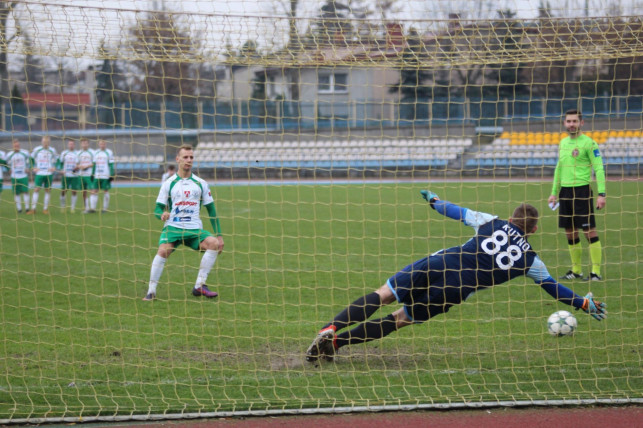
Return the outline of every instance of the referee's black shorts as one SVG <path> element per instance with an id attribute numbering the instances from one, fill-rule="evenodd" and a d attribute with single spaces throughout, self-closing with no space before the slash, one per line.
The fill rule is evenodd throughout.
<path id="1" fill-rule="evenodd" d="M 559 216 L 559 228 L 567 228 L 588 230 L 596 227 L 593 204 L 593 194 L 590 185 L 585 185 L 576 187 L 562 187 L 559 196 L 560 207 Z"/>

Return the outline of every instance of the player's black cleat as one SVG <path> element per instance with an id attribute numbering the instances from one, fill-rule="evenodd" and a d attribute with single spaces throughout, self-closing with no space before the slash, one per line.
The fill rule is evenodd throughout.
<path id="1" fill-rule="evenodd" d="M 560 279 L 565 279 L 569 280 L 578 279 L 582 279 L 583 277 L 582 273 L 577 274 L 570 270 L 569 270 L 566 274 L 560 277 Z"/>
<path id="2" fill-rule="evenodd" d="M 589 277 L 583 279 L 586 281 L 601 281 L 602 279 L 602 277 L 593 272 L 591 272 L 589 276 Z"/>
<path id="3" fill-rule="evenodd" d="M 335 339 L 335 330 L 329 327 L 320 331 L 309 347 L 306 353 L 306 361 L 313 363 L 317 362 L 320 358 L 326 361 L 332 362 L 336 351 L 334 343 Z"/>

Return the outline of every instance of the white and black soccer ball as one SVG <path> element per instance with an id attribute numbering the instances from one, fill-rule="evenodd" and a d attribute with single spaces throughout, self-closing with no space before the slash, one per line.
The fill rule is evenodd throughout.
<path id="1" fill-rule="evenodd" d="M 560 310 L 550 315 L 547 321 L 548 330 L 551 335 L 559 337 L 560 336 L 569 336 L 573 335 L 578 325 L 577 320 L 571 312 L 564 310 Z"/>

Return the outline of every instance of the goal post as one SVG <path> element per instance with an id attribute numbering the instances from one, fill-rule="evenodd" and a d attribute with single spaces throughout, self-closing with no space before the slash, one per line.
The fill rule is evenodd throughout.
<path id="1" fill-rule="evenodd" d="M 142 420 L 394 410 L 641 403 L 641 252 L 643 68 L 642 9 L 636 2 L 586 10 L 579 0 L 556 9 L 537 1 L 504 1 L 492 9 L 478 1 L 432 2 L 247 1 L 117 2 L 85 1 L 47 2 L 27 0 L 0 3 L 0 156 L 4 178 L 0 201 L 0 424 Z M 382 286 L 398 270 L 438 250 L 464 244 L 476 231 L 431 209 L 419 192 L 425 188 L 462 207 L 508 219 L 518 203 L 531 202 L 540 212 L 538 231 L 528 240 L 555 279 L 573 266 L 568 241 L 548 203 L 561 140 L 567 136 L 562 117 L 569 108 L 583 111 L 583 132 L 597 143 L 606 175 L 606 207 L 595 212 L 602 281 L 560 280 L 579 295 L 590 293 L 608 305 L 608 318 L 600 323 L 578 310 L 574 335 L 561 337 L 549 335 L 547 320 L 555 311 L 571 310 L 524 276 L 483 290 L 430 321 L 401 329 L 380 340 L 341 348 L 333 362 L 308 363 L 304 354 L 319 331 L 350 303 Z M 205 181 L 213 199 L 225 244 L 205 282 L 219 297 L 209 299 L 192 290 L 209 256 L 181 244 L 164 262 L 153 301 L 144 300 L 157 260 L 163 222 L 154 215 L 163 177 L 183 144 L 194 148 L 193 173 Z M 597 252 L 580 233 L 580 265 L 586 277 Z M 50 188 L 47 161 L 40 150 L 55 150 Z M 401 307 L 396 303 L 382 307 L 373 317 L 384 317 Z M 206 209 L 199 206 L 205 229 L 214 234 Z M 65 163 L 71 149 L 76 164 Z M 599 194 L 595 176 L 590 187 Z"/>

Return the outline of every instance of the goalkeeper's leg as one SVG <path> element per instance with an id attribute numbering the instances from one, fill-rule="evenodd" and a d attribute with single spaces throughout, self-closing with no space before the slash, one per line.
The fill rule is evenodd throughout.
<path id="1" fill-rule="evenodd" d="M 383 285 L 381 288 L 374 292 L 368 294 L 357 299 L 335 316 L 332 322 L 324 326 L 322 329 L 332 328 L 336 331 L 340 330 L 349 326 L 366 320 L 382 306 L 394 302 L 395 298 L 393 294 L 390 290 L 387 285 Z"/>
<path id="2" fill-rule="evenodd" d="M 338 347 L 336 332 L 351 325 L 365 321 L 383 305 L 395 302 L 395 296 L 386 284 L 376 291 L 359 298 L 334 317 L 333 321 L 322 328 L 306 352 L 306 360 L 315 363 L 320 357 L 331 362 Z M 396 330 L 395 323 L 391 321 L 390 317 L 362 324 L 349 332 L 345 332 L 341 335 L 355 336 L 357 342 L 362 338 L 361 342 L 378 338 L 385 336 Z M 342 346 L 349 343 L 342 342 Z"/>
<path id="3" fill-rule="evenodd" d="M 344 346 L 368 342 L 374 340 L 380 339 L 403 327 L 413 324 L 405 312 L 403 307 L 393 313 L 380 319 L 367 321 L 357 326 L 349 331 L 338 334 L 335 340 L 335 350 Z"/>

